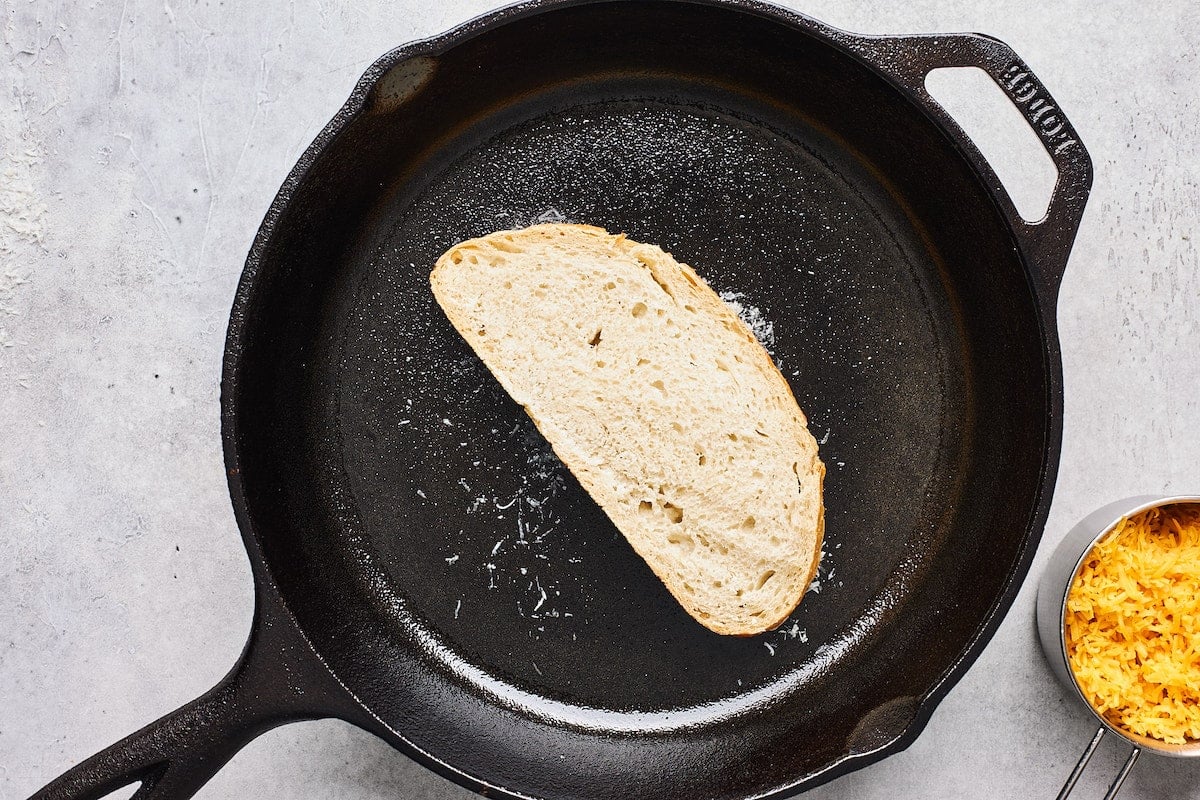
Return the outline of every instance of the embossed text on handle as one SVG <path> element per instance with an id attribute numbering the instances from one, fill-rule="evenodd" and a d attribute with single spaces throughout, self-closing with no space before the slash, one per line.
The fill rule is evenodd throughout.
<path id="1" fill-rule="evenodd" d="M 1000 82 L 1034 129 L 1053 151 L 1057 155 L 1078 144 L 1059 109 L 1049 102 L 1047 92 L 1020 62 L 1013 62 L 1001 73 Z"/>

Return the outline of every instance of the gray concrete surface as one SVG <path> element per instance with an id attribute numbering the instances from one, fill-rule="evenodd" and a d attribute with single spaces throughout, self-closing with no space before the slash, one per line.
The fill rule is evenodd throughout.
<path id="1" fill-rule="evenodd" d="M 365 65 L 391 46 L 444 29 L 488 8 L 492 0 L 453 0 L 444 3 L 169 0 L 4 0 L 0 54 L 0 560 L 0 799 L 24 797 L 68 766 L 205 690 L 235 661 L 248 630 L 252 603 L 250 576 L 226 496 L 218 433 L 218 380 L 224 326 L 241 263 L 263 212 L 295 158 L 342 102 Z M 1200 13 L 1192 2 L 1018 2 L 810 0 L 792 6 L 842 27 L 872 32 L 980 30 L 1005 39 L 1036 69 L 1074 121 L 1096 162 L 1097 182 L 1064 284 L 1060 309 L 1067 394 L 1061 474 L 1035 576 L 1050 549 L 1076 519 L 1107 500 L 1142 492 L 1200 492 L 1200 276 L 1194 228 L 1200 205 L 1200 104 L 1197 100 Z M 1034 642 L 1032 579 L 989 647 L 908 751 L 811 792 L 813 799 L 1051 797 L 1092 730 L 1084 714 L 1053 681 Z M 287 726 L 262 736 L 234 759 L 199 797 L 466 798 L 467 792 L 429 773 L 362 732 L 328 721 Z M 1200 764 L 1146 757 L 1123 792 L 1129 800 L 1200 797 Z M 1021 197 L 1035 204 L 1041 158 L 1025 149 L 998 144 L 994 159 Z M 1098 798 L 1124 752 L 1109 742 L 1076 796 Z"/>

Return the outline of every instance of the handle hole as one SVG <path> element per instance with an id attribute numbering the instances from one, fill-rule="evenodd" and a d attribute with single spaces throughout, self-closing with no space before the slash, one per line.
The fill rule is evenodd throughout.
<path id="1" fill-rule="evenodd" d="M 1045 216 L 1058 176 L 1056 167 L 1036 134 L 1004 93 L 983 70 L 976 67 L 950 67 L 931 70 L 925 80 L 926 89 L 973 141 L 997 175 L 1022 218 L 1032 224 Z"/>
<path id="2" fill-rule="evenodd" d="M 143 781 L 134 781 L 134 782 L 118 788 L 96 799 L 98 800 L 129 800 L 137 795 L 143 785 Z"/>

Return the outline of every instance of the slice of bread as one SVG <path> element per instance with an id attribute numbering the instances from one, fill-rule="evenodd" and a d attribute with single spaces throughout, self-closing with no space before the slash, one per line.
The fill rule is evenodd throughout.
<path id="1" fill-rule="evenodd" d="M 440 257 L 430 277 L 433 293 L 446 315 L 511 396 L 524 407 L 557 454 L 688 613 L 717 634 L 752 635 L 777 627 L 799 603 L 816 571 L 823 533 L 822 483 L 824 471 L 816 443 L 785 379 L 745 324 L 692 269 L 659 248 L 585 225 L 544 224 L 461 242 Z"/>

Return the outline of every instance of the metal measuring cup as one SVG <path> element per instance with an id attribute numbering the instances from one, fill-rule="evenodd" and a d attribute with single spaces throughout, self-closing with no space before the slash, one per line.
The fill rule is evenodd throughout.
<path id="1" fill-rule="evenodd" d="M 1128 742 L 1133 748 L 1103 799 L 1110 800 L 1115 797 L 1143 750 L 1172 757 L 1200 757 L 1200 742 L 1172 745 L 1118 728 L 1097 712 L 1078 684 L 1069 665 L 1066 643 L 1066 603 L 1072 584 L 1084 561 L 1095 545 L 1122 520 L 1152 508 L 1185 503 L 1200 503 L 1200 496 L 1189 495 L 1169 496 L 1146 495 L 1132 497 L 1109 503 L 1086 517 L 1072 528 L 1053 553 L 1039 584 L 1036 607 L 1037 623 L 1042 648 L 1055 674 L 1084 704 L 1098 723 L 1099 727 L 1058 795 L 1058 800 L 1068 797 L 1106 732 Z"/>

